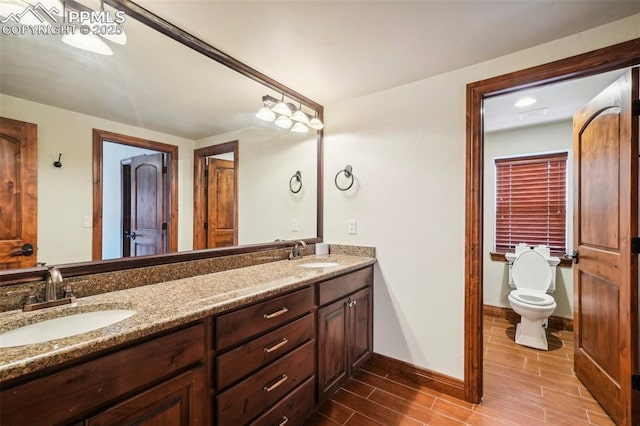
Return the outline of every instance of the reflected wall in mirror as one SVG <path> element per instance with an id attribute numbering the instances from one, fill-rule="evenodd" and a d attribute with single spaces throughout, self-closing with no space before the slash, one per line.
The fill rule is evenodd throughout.
<path id="1" fill-rule="evenodd" d="M 194 174 L 194 153 L 199 150 L 237 140 L 235 163 L 234 235 L 228 243 L 236 245 L 266 243 L 279 240 L 318 238 L 319 157 L 321 138 L 315 131 L 300 135 L 255 118 L 265 95 L 281 99 L 283 91 L 297 105 L 300 100 L 309 115 L 322 114 L 322 108 L 314 103 L 317 111 L 305 106 L 305 98 L 262 75 L 246 76 L 253 71 L 245 66 L 241 73 L 223 65 L 133 18 L 134 14 L 145 22 L 158 22 L 177 34 L 181 32 L 130 2 L 108 1 L 128 13 L 122 25 L 128 38 L 125 45 L 109 43 L 114 55 L 106 56 L 78 49 L 63 43 L 60 36 L 24 35 L 0 35 L 0 116 L 37 125 L 37 243 L 34 256 L 19 267 L 33 266 L 38 262 L 61 264 L 130 255 L 123 241 L 131 231 L 121 225 L 128 220 L 122 214 L 122 200 L 112 204 L 103 199 L 98 211 L 94 206 L 94 181 L 99 180 L 113 187 L 123 187 L 122 173 L 104 174 L 101 163 L 95 164 L 92 141 L 94 129 L 170 145 L 175 149 L 175 203 L 163 212 L 163 222 L 175 222 L 177 231 L 166 239 L 167 251 L 172 251 L 172 237 L 179 252 L 212 246 L 198 243 L 198 231 L 209 225 L 194 213 L 194 190 L 201 178 Z M 296 169 L 305 177 L 303 192 L 291 194 L 287 182 Z M 116 233 L 105 239 L 103 227 L 106 221 L 119 222 Z M 64 160 L 61 169 L 52 165 L 61 152 Z M 83 0 L 83 4 L 98 11 L 100 3 Z M 107 204 L 118 213 L 117 220 L 106 212 Z M 103 235 L 102 243 L 95 238 L 96 226 Z"/>

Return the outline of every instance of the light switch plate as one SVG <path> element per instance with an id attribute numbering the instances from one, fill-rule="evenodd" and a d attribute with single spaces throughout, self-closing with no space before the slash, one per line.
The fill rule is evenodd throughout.
<path id="1" fill-rule="evenodd" d="M 353 219 L 350 219 L 348 223 L 348 233 L 351 234 L 357 234 L 357 220 Z"/>
<path id="2" fill-rule="evenodd" d="M 92 216 L 88 215 L 85 215 L 83 218 L 83 227 L 86 228 L 91 228 L 92 226 Z"/>
<path id="3" fill-rule="evenodd" d="M 298 220 L 296 219 L 292 219 L 291 222 L 291 231 L 296 232 L 299 230 L 298 224 Z"/>

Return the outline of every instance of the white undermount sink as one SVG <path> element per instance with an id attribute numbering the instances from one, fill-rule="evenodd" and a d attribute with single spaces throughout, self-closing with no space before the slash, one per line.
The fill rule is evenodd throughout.
<path id="1" fill-rule="evenodd" d="M 299 265 L 300 267 L 311 268 L 321 268 L 337 266 L 340 264 L 336 262 L 310 262 L 308 263 L 303 263 Z"/>
<path id="2" fill-rule="evenodd" d="M 136 314 L 135 310 L 111 309 L 76 314 L 45 320 L 17 328 L 0 334 L 0 348 L 11 347 L 46 342 L 46 341 L 68 337 L 102 328 L 124 320 Z"/>

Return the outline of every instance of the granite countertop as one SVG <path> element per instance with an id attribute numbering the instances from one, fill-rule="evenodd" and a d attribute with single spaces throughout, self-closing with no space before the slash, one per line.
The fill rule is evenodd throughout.
<path id="1" fill-rule="evenodd" d="M 107 309 L 130 309 L 138 312 L 131 317 L 106 327 L 86 333 L 41 343 L 0 349 L 0 383 L 30 373 L 119 345 L 256 301 L 309 285 L 314 282 L 331 278 L 376 263 L 375 258 L 333 254 L 320 256 L 312 255 L 291 261 L 285 260 L 128 289 L 78 299 L 75 304 L 28 312 L 16 310 L 0 313 L 0 333 L 43 320 L 61 316 Z M 338 266 L 318 268 L 305 268 L 298 265 L 309 262 L 338 262 Z"/>

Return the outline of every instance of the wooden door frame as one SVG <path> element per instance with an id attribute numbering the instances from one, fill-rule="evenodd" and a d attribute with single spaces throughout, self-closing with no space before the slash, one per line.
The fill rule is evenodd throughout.
<path id="1" fill-rule="evenodd" d="M 206 221 L 207 210 L 206 205 L 207 198 L 204 184 L 201 178 L 204 174 L 206 157 L 232 152 L 234 157 L 234 238 L 234 245 L 238 245 L 238 179 L 239 157 L 239 141 L 235 140 L 194 150 L 194 196 L 193 207 L 194 211 L 193 222 L 193 249 L 195 250 L 207 248 L 205 235 L 199 225 Z"/>
<path id="2" fill-rule="evenodd" d="M 483 115 L 483 99 L 505 94 L 525 88 L 531 88 L 593 75 L 640 64 L 640 39 L 634 39 L 629 41 L 564 59 L 468 84 L 466 99 L 466 155 L 465 214 L 465 324 L 464 361 L 464 394 L 467 401 L 477 403 L 481 402 L 483 383 L 483 337 L 482 333 L 483 321 L 483 184 L 484 140 Z"/>
<path id="3" fill-rule="evenodd" d="M 167 253 L 177 252 L 178 240 L 178 151 L 177 146 L 98 129 L 93 129 L 93 223 L 92 260 L 102 260 L 102 219 L 103 197 L 103 142 L 112 142 L 161 152 L 167 154 L 167 172 L 168 196 L 165 201 L 167 206 Z"/>

